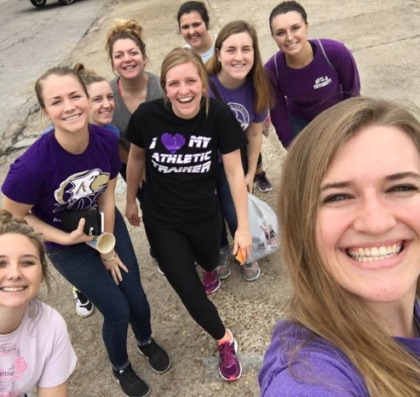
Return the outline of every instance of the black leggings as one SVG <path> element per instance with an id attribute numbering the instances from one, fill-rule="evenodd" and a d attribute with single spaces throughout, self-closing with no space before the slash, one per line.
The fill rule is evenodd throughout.
<path id="1" fill-rule="evenodd" d="M 214 271 L 219 263 L 219 253 L 221 226 L 221 215 L 217 213 L 209 219 L 196 224 L 190 224 L 173 228 L 150 227 L 145 222 L 145 228 L 149 242 L 155 253 L 160 266 L 169 282 L 181 299 L 186 308 L 195 321 L 216 340 L 222 339 L 225 334 L 226 330 L 213 303 L 208 298 L 194 264 L 196 260 L 205 271 Z"/>

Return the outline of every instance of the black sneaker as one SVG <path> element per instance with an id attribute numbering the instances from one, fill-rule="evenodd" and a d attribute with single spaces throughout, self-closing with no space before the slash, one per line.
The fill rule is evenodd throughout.
<path id="1" fill-rule="evenodd" d="M 79 316 L 84 318 L 87 317 L 91 316 L 94 312 L 95 308 L 93 305 L 81 291 L 74 287 L 73 288 L 73 294 L 75 303 L 76 311 Z"/>
<path id="2" fill-rule="evenodd" d="M 141 346 L 137 343 L 138 350 L 140 353 L 146 356 L 153 371 L 160 373 L 165 373 L 170 368 L 171 364 L 170 359 L 168 355 L 164 349 L 157 344 L 153 338 L 152 338 L 149 344 Z"/>
<path id="3" fill-rule="evenodd" d="M 150 389 L 148 385 L 140 378 L 137 375 L 129 363 L 128 367 L 123 370 L 115 371 L 117 370 L 112 369 L 112 376 L 115 381 L 120 384 L 120 386 L 124 394 L 128 397 L 145 397 L 150 393 Z"/>

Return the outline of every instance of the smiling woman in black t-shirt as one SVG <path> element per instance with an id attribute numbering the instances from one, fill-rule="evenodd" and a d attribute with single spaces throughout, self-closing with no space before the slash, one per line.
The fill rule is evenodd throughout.
<path id="1" fill-rule="evenodd" d="M 169 282 L 178 294 L 195 321 L 218 342 L 220 356 L 219 367 L 221 376 L 226 380 L 237 380 L 241 375 L 241 366 L 237 358 L 237 344 L 231 332 L 225 328 L 213 303 L 208 299 L 207 294 L 216 291 L 220 285 L 216 270 L 218 265 L 221 223 L 221 217 L 215 192 L 219 157 L 220 152 L 231 190 L 238 219 L 238 228 L 234 237 L 234 254 L 240 249 L 244 261 L 250 252 L 251 240 L 247 215 L 247 193 L 239 149 L 246 144 L 246 138 L 228 106 L 216 100 L 207 98 L 207 75 L 200 57 L 191 50 L 177 48 L 170 52 L 163 62 L 161 70 L 161 84 L 166 94 L 164 98 L 142 104 L 132 116 L 127 131 L 127 137 L 131 142 L 127 171 L 127 217 L 132 226 L 141 224 L 135 200 L 137 186 L 145 168 L 148 186 L 143 207 L 145 228 L 150 243 L 156 254 L 159 263 Z M 204 288 L 194 266 L 195 260 L 208 272 L 204 281 Z"/>

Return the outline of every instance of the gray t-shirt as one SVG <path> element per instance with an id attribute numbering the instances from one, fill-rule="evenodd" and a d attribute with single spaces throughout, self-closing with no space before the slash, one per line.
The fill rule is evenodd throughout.
<path id="1" fill-rule="evenodd" d="M 120 132 L 120 140 L 124 147 L 129 151 L 130 143 L 126 138 L 126 132 L 127 126 L 132 114 L 128 109 L 125 104 L 119 92 L 118 83 L 119 78 L 115 78 L 110 83 L 114 94 L 115 102 L 115 110 L 113 118 L 112 123 Z M 149 72 L 144 72 L 148 75 L 147 91 L 145 103 L 146 102 L 164 97 L 162 89 L 160 85 L 159 76 Z"/>

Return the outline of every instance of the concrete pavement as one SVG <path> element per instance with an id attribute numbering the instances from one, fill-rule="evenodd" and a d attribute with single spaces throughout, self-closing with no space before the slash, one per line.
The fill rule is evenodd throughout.
<path id="1" fill-rule="evenodd" d="M 144 359 L 135 350 L 135 342 L 130 334 L 129 351 L 134 368 L 152 387 L 151 396 L 168 397 L 178 396 L 197 397 L 201 396 L 244 397 L 259 396 L 257 374 L 275 323 L 285 315 L 290 288 L 284 268 L 276 256 L 261 261 L 262 275 L 255 283 L 248 283 L 243 280 L 238 268 L 234 266 L 231 277 L 224 282 L 221 289 L 212 297 L 228 327 L 232 329 L 240 344 L 240 353 L 244 369 L 242 379 L 231 384 L 222 381 L 217 372 L 217 356 L 214 343 L 192 320 L 149 256 L 147 244 L 142 227 L 138 229 L 131 228 L 131 233 L 141 265 L 143 285 L 148 295 L 152 310 L 154 336 L 169 352 L 173 361 L 173 368 L 163 376 L 152 373 Z M 420 29 L 420 2 L 416 0 L 375 0 L 368 2 L 364 0 L 307 0 L 302 2 L 308 13 L 310 37 L 329 38 L 345 42 L 355 56 L 361 76 L 363 95 L 378 96 L 391 99 L 405 99 L 420 105 L 420 83 L 418 76 Z M 148 70 L 159 74 L 159 66 L 166 53 L 172 48 L 184 44 L 179 34 L 175 16 L 181 0 L 113 0 L 112 5 L 93 25 L 87 34 L 71 53 L 69 63 L 80 62 L 111 79 L 112 73 L 104 50 L 106 32 L 115 18 L 135 18 L 143 24 L 148 56 Z M 100 313 L 83 320 L 75 315 L 70 285 L 56 272 L 55 292 L 48 297 L 48 302 L 63 314 L 67 322 L 71 338 L 79 359 L 79 363 L 70 383 L 71 396 L 121 396 L 120 388 L 110 379 L 110 368 L 101 338 L 101 317 Z M 268 16 L 275 3 L 267 0 L 206 0 L 211 15 L 211 28 L 215 33 L 227 22 L 238 18 L 250 21 L 257 28 L 264 60 L 277 51 L 268 27 Z M 273 133 L 264 142 L 263 150 L 266 171 L 274 186 L 273 192 L 259 195 L 275 208 L 282 162 L 285 153 Z M 32 134 L 39 133 L 41 126 L 39 112 L 30 116 L 26 123 Z M 0 168 L 0 180 L 2 180 L 14 155 L 2 159 L 3 164 Z M 117 196 L 118 206 L 124 210 L 124 187 L 120 184 Z"/>

